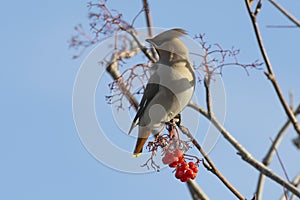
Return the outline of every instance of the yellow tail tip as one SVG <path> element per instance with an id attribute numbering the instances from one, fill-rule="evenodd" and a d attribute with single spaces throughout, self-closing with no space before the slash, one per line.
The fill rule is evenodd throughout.
<path id="1" fill-rule="evenodd" d="M 143 153 L 134 153 L 132 156 L 132 158 L 137 158 L 138 157 Z"/>

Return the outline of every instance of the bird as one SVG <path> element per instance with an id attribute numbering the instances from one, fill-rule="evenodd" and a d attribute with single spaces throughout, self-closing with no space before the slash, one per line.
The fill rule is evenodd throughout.
<path id="1" fill-rule="evenodd" d="M 193 95 L 195 88 L 195 74 L 189 58 L 189 50 L 180 38 L 181 37 L 187 35 L 186 30 L 179 28 L 175 28 L 163 32 L 150 39 L 145 40 L 152 45 L 156 51 L 159 58 L 151 67 L 150 74 L 151 74 L 145 89 L 136 114 L 129 131 L 129 135 L 134 127 L 138 126 L 138 136 L 133 153 L 133 157 L 139 157 L 142 153 L 143 147 L 151 133 L 155 135 L 159 133 L 163 129 L 163 125 L 171 120 L 187 106 Z"/>

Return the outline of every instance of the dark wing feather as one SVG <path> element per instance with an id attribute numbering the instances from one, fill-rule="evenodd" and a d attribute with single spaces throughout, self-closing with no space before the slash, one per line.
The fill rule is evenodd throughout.
<path id="1" fill-rule="evenodd" d="M 141 117 L 149 103 L 157 93 L 159 89 L 159 85 L 154 83 L 148 83 L 144 92 L 144 94 L 141 101 L 139 105 L 139 108 L 134 119 L 130 129 L 129 131 L 129 135 L 130 134 L 132 130 L 139 122 L 139 118 Z"/>

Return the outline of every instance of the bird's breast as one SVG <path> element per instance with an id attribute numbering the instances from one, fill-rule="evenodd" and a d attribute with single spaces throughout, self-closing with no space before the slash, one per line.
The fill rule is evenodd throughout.
<path id="1" fill-rule="evenodd" d="M 177 62 L 170 66 L 162 64 L 158 64 L 156 67 L 155 76 L 157 78 L 150 80 L 161 86 L 163 92 L 167 90 L 169 91 L 168 94 L 170 93 L 174 95 L 171 97 L 166 96 L 165 98 L 174 99 L 168 103 L 174 103 L 176 99 L 178 105 L 176 111 L 180 112 L 189 102 L 193 96 L 195 84 L 195 77 L 194 72 L 189 63 L 183 61 L 181 62 Z"/>

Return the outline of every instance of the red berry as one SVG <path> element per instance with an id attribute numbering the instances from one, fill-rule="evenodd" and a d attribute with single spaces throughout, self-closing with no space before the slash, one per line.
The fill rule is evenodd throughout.
<path id="1" fill-rule="evenodd" d="M 181 166 L 180 167 L 183 171 L 189 169 L 189 165 L 185 162 L 181 163 Z"/>
<path id="2" fill-rule="evenodd" d="M 198 173 L 198 167 L 196 166 L 193 168 L 192 169 L 194 173 Z"/>
<path id="3" fill-rule="evenodd" d="M 195 173 L 189 178 L 194 179 L 195 179 L 197 175 L 197 173 Z"/>
<path id="4" fill-rule="evenodd" d="M 184 158 L 185 157 L 183 157 L 179 158 L 179 161 L 177 161 L 181 164 L 179 165 L 184 165 L 186 162 Z"/>
<path id="5" fill-rule="evenodd" d="M 177 168 L 179 171 L 183 171 L 184 173 L 185 169 L 184 169 L 180 166 L 178 164 Z"/>
<path id="6" fill-rule="evenodd" d="M 181 179 L 184 175 L 184 172 L 179 170 L 176 170 L 175 176 L 177 179 Z"/>
<path id="7" fill-rule="evenodd" d="M 179 157 L 179 162 L 181 163 L 185 162 L 184 156 L 180 156 L 182 157 Z"/>
<path id="8" fill-rule="evenodd" d="M 196 166 L 195 163 L 191 162 L 187 163 L 189 164 L 189 168 L 194 168 Z"/>
<path id="9" fill-rule="evenodd" d="M 179 179 L 183 182 L 187 182 L 190 178 L 184 175 L 185 176 L 183 176 Z"/>
<path id="10" fill-rule="evenodd" d="M 193 170 L 195 174 L 196 173 L 198 172 L 198 167 L 195 163 L 191 162 L 189 162 L 189 168 Z"/>
<path id="11" fill-rule="evenodd" d="M 185 173 L 186 176 L 190 178 L 193 177 L 194 173 L 195 172 L 191 169 L 187 169 Z"/>
<path id="12" fill-rule="evenodd" d="M 178 161 L 175 161 L 171 163 L 170 162 L 169 167 L 174 168 L 178 165 Z"/>

